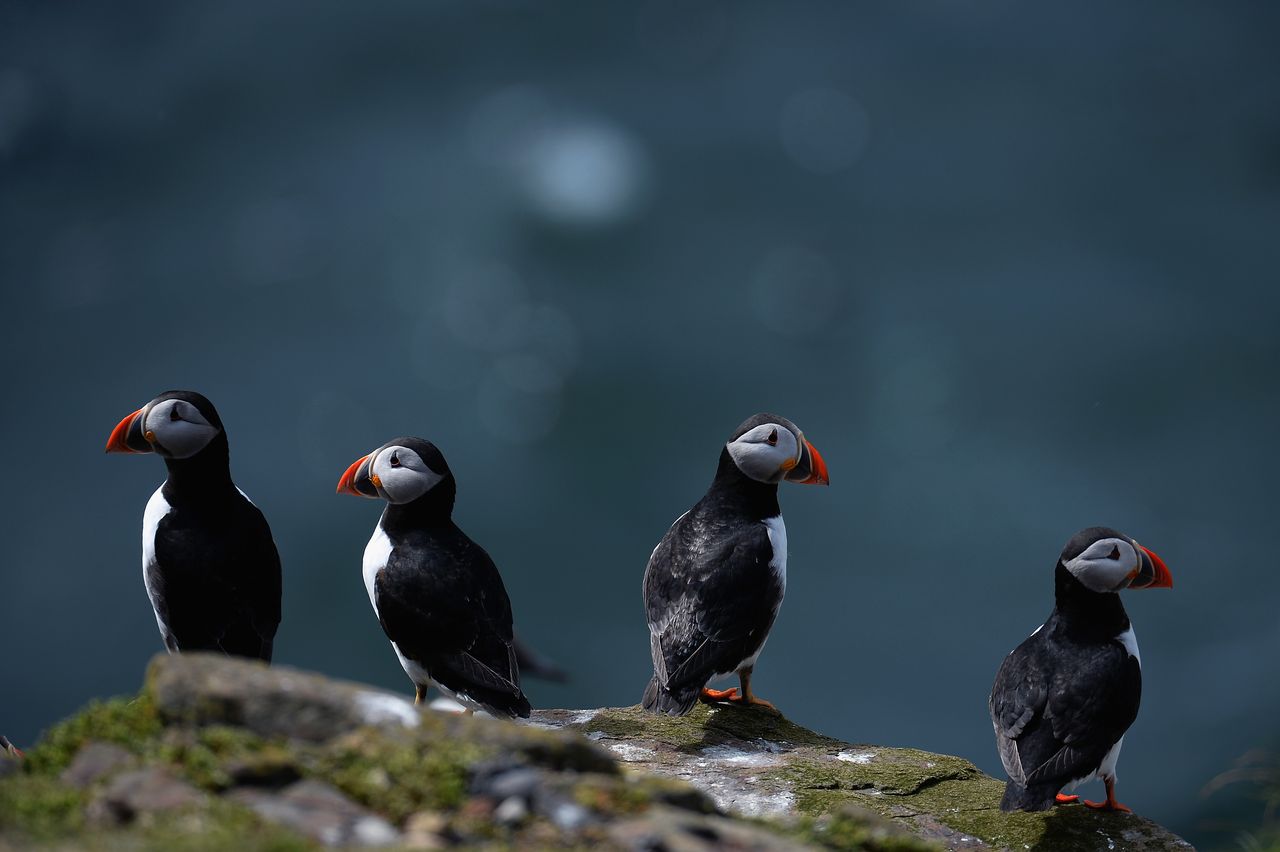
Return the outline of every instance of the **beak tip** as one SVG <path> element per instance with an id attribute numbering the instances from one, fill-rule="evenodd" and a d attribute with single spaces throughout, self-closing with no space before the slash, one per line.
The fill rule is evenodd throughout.
<path id="1" fill-rule="evenodd" d="M 367 460 L 369 456 L 362 456 L 350 465 L 340 478 L 336 488 L 336 493 L 360 497 L 368 496 L 360 491 L 357 486 L 359 479 L 359 472 L 362 465 Z"/>

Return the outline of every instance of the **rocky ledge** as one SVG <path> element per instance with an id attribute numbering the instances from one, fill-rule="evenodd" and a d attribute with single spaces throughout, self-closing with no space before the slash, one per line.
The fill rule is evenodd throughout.
<path id="1" fill-rule="evenodd" d="M 0 850 L 23 848 L 300 850 L 320 847 L 591 847 L 632 850 L 948 849 L 1125 850 L 1190 849 L 1184 841 L 1143 818 L 1064 805 L 1046 814 L 1001 814 L 997 807 L 1002 785 L 962 759 L 918 751 L 843 743 L 814 733 L 765 710 L 703 707 L 683 719 L 650 716 L 636 708 L 538 712 L 527 725 L 420 710 L 398 695 L 294 670 L 205 655 L 156 658 L 139 697 L 96 703 L 51 729 L 25 759 L 0 755 Z"/>

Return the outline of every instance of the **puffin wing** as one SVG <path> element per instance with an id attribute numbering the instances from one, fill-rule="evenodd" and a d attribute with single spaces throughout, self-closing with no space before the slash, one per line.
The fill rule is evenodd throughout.
<path id="1" fill-rule="evenodd" d="M 772 549 L 765 526 L 756 522 L 726 530 L 714 530 L 686 515 L 676 522 L 652 554 L 645 576 L 644 589 L 655 674 L 662 684 L 673 691 L 688 686 L 701 687 L 711 676 L 730 671 L 764 641 L 781 596 L 780 588 L 769 594 L 778 581 L 769 565 Z"/>
<path id="2" fill-rule="evenodd" d="M 522 696 L 513 642 L 510 602 L 498 571 L 487 553 L 468 539 L 462 546 L 448 549 L 435 548 L 393 549 L 386 566 L 375 578 L 376 609 L 384 631 L 405 656 L 420 663 L 439 684 L 457 693 L 495 692 L 512 697 Z"/>
<path id="3" fill-rule="evenodd" d="M 250 501 L 240 495 L 227 510 L 226 525 L 219 524 L 215 533 L 194 525 L 190 513 L 172 510 L 158 521 L 154 538 L 154 559 L 146 568 L 148 587 L 177 650 L 211 650 L 270 661 L 281 612 L 281 563 L 265 517 Z"/>
<path id="4" fill-rule="evenodd" d="M 1140 666 L 1118 642 L 1053 648 L 1048 639 L 1038 642 L 1034 635 L 1017 648 L 1001 666 L 990 702 L 1002 762 L 1011 778 L 1025 786 L 1048 782 L 1063 783 L 1088 776 L 1097 770 L 1106 754 L 1123 735 L 1136 716 L 1141 690 Z"/>
<path id="5" fill-rule="evenodd" d="M 1042 718 L 1048 694 L 1048 672 L 1036 663 L 1037 656 L 1029 645 L 1037 637 L 1033 635 L 1007 656 L 998 671 L 989 700 L 989 709 L 996 736 L 998 750 L 1006 773 L 1019 784 L 1026 785 L 1026 777 L 1017 741 L 1033 722 Z"/>
<path id="6" fill-rule="evenodd" d="M 241 547 L 243 556 L 239 562 L 242 570 L 235 575 L 233 595 L 236 601 L 237 616 L 231 620 L 223 640 L 224 647 L 231 653 L 257 657 L 269 662 L 272 657 L 274 638 L 281 620 L 282 572 L 278 551 L 265 516 L 252 502 L 245 497 L 239 511 L 243 514 L 245 535 Z"/>

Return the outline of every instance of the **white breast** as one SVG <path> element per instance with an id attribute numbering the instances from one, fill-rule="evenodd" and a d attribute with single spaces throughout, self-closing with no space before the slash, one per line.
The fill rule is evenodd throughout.
<path id="1" fill-rule="evenodd" d="M 365 549 L 363 559 L 363 578 L 371 604 L 376 614 L 378 613 L 375 590 L 375 581 L 377 574 L 387 565 L 393 546 L 379 521 L 372 536 Z"/>
<path id="2" fill-rule="evenodd" d="M 163 484 L 153 494 L 149 500 L 144 511 L 142 541 L 142 561 L 144 582 L 162 637 L 166 637 L 169 631 L 161 616 L 154 591 L 149 580 L 150 569 L 155 565 L 155 540 L 159 522 L 171 511 L 171 506 L 163 497 Z"/>
<path id="3" fill-rule="evenodd" d="M 1125 648 L 1130 656 L 1136 659 L 1141 667 L 1141 663 L 1139 649 L 1135 633 L 1131 625 L 1127 630 L 1115 637 L 1115 641 L 1120 642 Z"/>
<path id="4" fill-rule="evenodd" d="M 766 529 L 773 554 L 769 564 L 778 577 L 785 593 L 786 582 L 787 550 L 787 538 L 785 526 L 782 516 L 778 515 L 772 518 L 768 518 L 763 521 Z"/>
<path id="5" fill-rule="evenodd" d="M 787 543 L 785 525 L 781 515 L 763 520 L 773 552 L 769 564 L 779 580 L 784 594 L 786 585 Z M 739 672 L 753 668 L 767 640 L 767 635 L 752 655 L 737 665 L 734 670 Z M 781 595 L 774 611 L 775 617 L 782 600 Z M 725 677 L 728 673 L 717 673 L 716 678 Z"/>

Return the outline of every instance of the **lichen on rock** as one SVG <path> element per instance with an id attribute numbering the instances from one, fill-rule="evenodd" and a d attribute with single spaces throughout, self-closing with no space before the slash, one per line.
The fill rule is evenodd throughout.
<path id="1" fill-rule="evenodd" d="M 466 847 L 586 847 L 610 849 L 826 849 L 920 852 L 942 848 L 1155 850 L 1187 847 L 1180 840 L 1143 819 L 1067 806 L 1049 814 L 1004 815 L 996 808 L 1001 785 L 962 759 L 918 751 L 838 742 L 768 712 L 734 707 L 699 707 L 682 719 L 650 715 L 637 708 L 537 712 L 528 725 L 421 710 L 397 695 L 300 671 L 209 655 L 157 657 L 139 697 L 95 703 L 50 729 L 17 770 L 0 778 L 0 850 L 38 845 L 97 849 L 311 849 L 319 846 Z"/>

